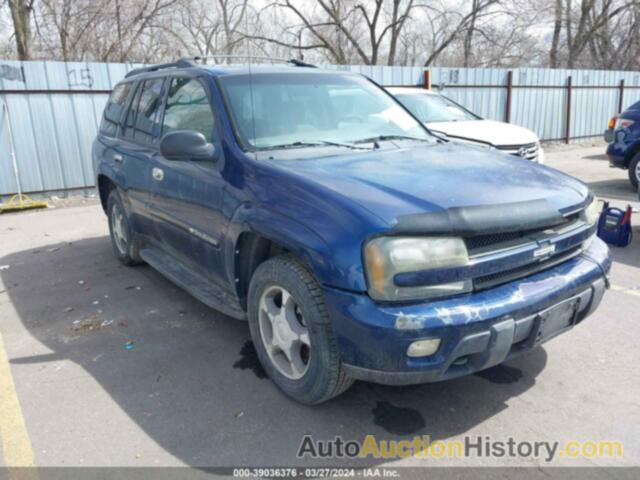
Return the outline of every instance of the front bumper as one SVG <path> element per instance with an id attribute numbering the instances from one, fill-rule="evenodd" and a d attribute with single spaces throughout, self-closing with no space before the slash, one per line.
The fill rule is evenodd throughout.
<path id="1" fill-rule="evenodd" d="M 366 295 L 325 288 L 325 297 L 346 372 L 354 378 L 386 384 L 400 385 L 439 381 L 457 377 L 496 365 L 534 347 L 575 326 L 595 310 L 600 302 L 607 284 L 606 276 L 611 264 L 608 247 L 596 237 L 586 253 L 543 272 L 484 291 L 443 300 L 401 306 L 377 304 Z M 414 341 L 437 336 L 441 341 L 438 351 L 430 357 L 412 358 L 406 355 L 407 347 Z"/>
<path id="2" fill-rule="evenodd" d="M 608 158 L 610 167 L 625 169 L 628 169 L 629 157 L 628 153 L 629 149 L 634 147 L 637 144 L 629 134 L 627 130 L 618 130 L 614 132 L 614 140 L 606 147 L 606 154 Z"/>
<path id="3" fill-rule="evenodd" d="M 626 169 L 628 168 L 624 157 L 608 154 L 607 156 L 609 161 L 609 165 L 611 168 L 615 168 Z"/>

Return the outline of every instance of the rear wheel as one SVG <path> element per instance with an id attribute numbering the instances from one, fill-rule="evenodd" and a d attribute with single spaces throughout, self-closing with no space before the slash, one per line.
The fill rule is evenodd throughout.
<path id="1" fill-rule="evenodd" d="M 308 270 L 294 257 L 288 254 L 269 259 L 258 267 L 251 280 L 248 298 L 249 322 L 251 334 L 259 359 L 271 379 L 285 394 L 302 403 L 309 404 L 318 404 L 344 392 L 354 382 L 344 372 L 320 287 Z"/>
<path id="2" fill-rule="evenodd" d="M 632 159 L 629 165 L 628 172 L 629 177 L 631 184 L 637 189 L 640 182 L 640 153 L 637 153 Z"/>
<path id="3" fill-rule="evenodd" d="M 134 265 L 142 262 L 138 254 L 138 247 L 137 242 L 121 200 L 116 188 L 114 188 L 109 195 L 107 205 L 107 211 L 109 222 L 109 227 L 111 240 L 115 255 L 124 265 Z"/>

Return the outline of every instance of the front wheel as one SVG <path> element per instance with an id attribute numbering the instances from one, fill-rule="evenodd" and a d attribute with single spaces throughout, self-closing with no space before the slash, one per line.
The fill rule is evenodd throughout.
<path id="1" fill-rule="evenodd" d="M 320 287 L 312 275 L 294 256 L 286 254 L 269 259 L 258 267 L 251 280 L 248 298 L 248 313 L 251 336 L 259 359 L 271 379 L 285 394 L 304 404 L 318 404 L 338 395 L 350 387 L 353 382 L 344 372 Z"/>
<path id="2" fill-rule="evenodd" d="M 628 172 L 630 181 L 634 188 L 637 189 L 640 182 L 640 153 L 637 153 L 632 159 L 629 165 Z"/>

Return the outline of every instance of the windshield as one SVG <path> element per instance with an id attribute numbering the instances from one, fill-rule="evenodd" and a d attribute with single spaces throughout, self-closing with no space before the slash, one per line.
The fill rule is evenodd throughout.
<path id="1" fill-rule="evenodd" d="M 447 98 L 440 95 L 424 93 L 418 93 L 408 94 L 401 93 L 395 95 L 400 102 L 419 119 L 424 123 L 435 122 L 447 122 L 465 120 L 477 120 L 480 118 L 473 114 Z"/>
<path id="2" fill-rule="evenodd" d="M 237 75 L 221 77 L 220 80 L 237 133 L 244 147 L 250 149 L 270 149 L 287 146 L 304 147 L 321 145 L 348 146 L 361 142 L 409 137 L 419 140 L 432 140 L 427 130 L 381 89 L 365 79 L 357 76 L 302 73 L 272 74 Z"/>

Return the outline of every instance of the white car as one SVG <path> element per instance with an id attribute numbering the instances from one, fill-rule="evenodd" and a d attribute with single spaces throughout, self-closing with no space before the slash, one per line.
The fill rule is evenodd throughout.
<path id="1" fill-rule="evenodd" d="M 516 125 L 484 119 L 444 96 L 426 89 L 397 87 L 386 89 L 395 97 L 412 113 L 430 129 L 436 133 L 442 134 L 452 141 L 468 143 L 489 147 L 539 163 L 544 163 L 544 153 L 537 135 L 530 130 Z"/>

